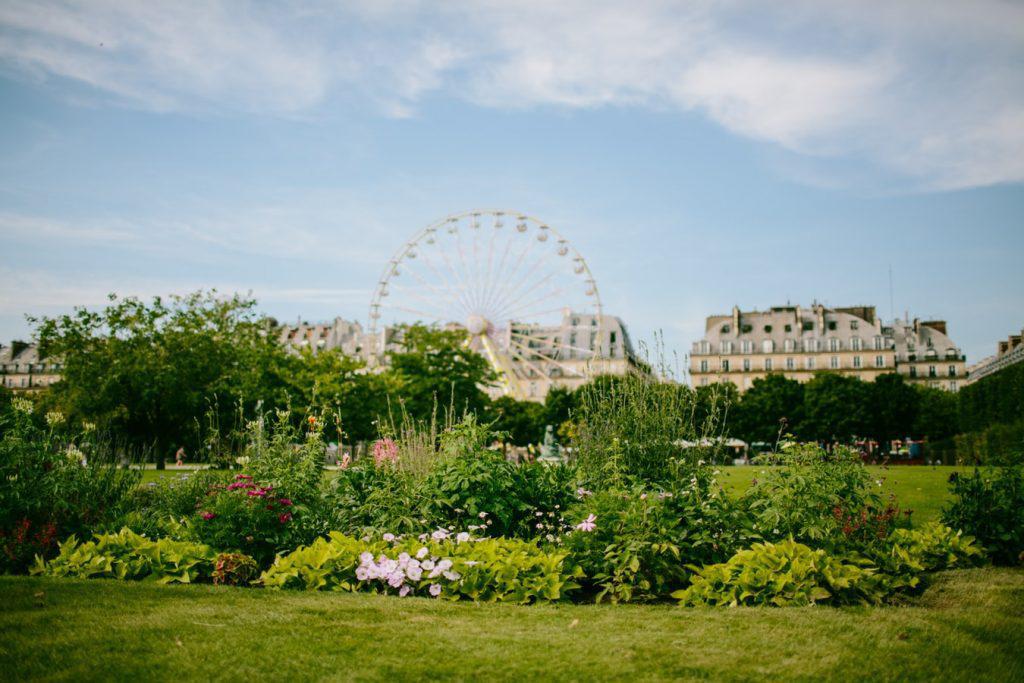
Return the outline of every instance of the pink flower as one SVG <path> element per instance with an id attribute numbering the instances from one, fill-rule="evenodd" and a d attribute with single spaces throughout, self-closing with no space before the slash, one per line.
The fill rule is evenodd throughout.
<path id="1" fill-rule="evenodd" d="M 592 492 L 587 490 L 583 487 L 579 487 L 576 492 L 577 497 L 581 499 L 586 497 L 592 495 Z"/>
<path id="2" fill-rule="evenodd" d="M 404 585 L 399 591 L 399 596 L 401 597 L 405 597 L 412 590 L 410 586 Z"/>
<path id="3" fill-rule="evenodd" d="M 278 515 L 279 523 L 284 524 L 292 520 L 292 514 L 289 512 L 285 512 Z"/>
<path id="4" fill-rule="evenodd" d="M 430 595 L 436 597 L 440 595 L 442 588 L 440 584 L 430 584 L 428 591 L 429 590 Z"/>
<path id="5" fill-rule="evenodd" d="M 396 442 L 389 438 L 377 440 L 373 446 L 373 454 L 375 465 L 378 466 L 388 462 L 393 463 L 397 461 L 398 453 L 398 448 Z"/>
<path id="6" fill-rule="evenodd" d="M 339 468 L 344 470 L 348 468 L 351 463 L 351 458 L 349 454 L 345 453 L 340 461 Z"/>
<path id="7" fill-rule="evenodd" d="M 391 542 L 395 540 L 395 535 L 389 532 L 382 535 L 382 539 L 386 542 Z"/>
<path id="8" fill-rule="evenodd" d="M 211 520 L 216 517 L 216 514 L 206 511 L 205 511 L 201 513 L 201 517 L 205 520 L 207 521 Z"/>
<path id="9" fill-rule="evenodd" d="M 252 476 L 240 473 L 235 475 L 235 479 L 238 480 L 252 480 Z"/>
<path id="10" fill-rule="evenodd" d="M 593 531 L 596 527 L 596 516 L 593 514 L 591 514 L 574 528 L 581 531 L 588 532 Z"/>
<path id="11" fill-rule="evenodd" d="M 293 501 L 291 499 L 285 498 L 280 498 L 282 499 L 278 499 L 278 503 L 285 507 L 289 507 L 293 505 Z"/>

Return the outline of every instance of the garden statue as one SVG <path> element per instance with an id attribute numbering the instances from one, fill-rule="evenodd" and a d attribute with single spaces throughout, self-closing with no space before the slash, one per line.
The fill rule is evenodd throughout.
<path id="1" fill-rule="evenodd" d="M 561 448 L 554 438 L 552 425 L 546 425 L 545 433 L 538 460 L 545 462 L 562 462 Z"/>

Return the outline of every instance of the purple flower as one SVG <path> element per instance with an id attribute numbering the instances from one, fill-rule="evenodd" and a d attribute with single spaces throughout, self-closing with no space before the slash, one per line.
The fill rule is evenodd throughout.
<path id="1" fill-rule="evenodd" d="M 589 516 L 575 527 L 578 530 L 586 532 L 592 532 L 596 527 L 596 517 L 594 514 L 590 514 Z"/>
<path id="2" fill-rule="evenodd" d="M 404 597 L 409 594 L 410 591 L 411 593 L 411 587 L 407 586 L 402 586 L 400 590 L 399 591 L 399 595 L 400 597 Z"/>
<path id="3" fill-rule="evenodd" d="M 430 585 L 428 590 L 431 596 L 437 597 L 441 594 L 442 588 L 440 584 L 435 584 Z"/>
<path id="4" fill-rule="evenodd" d="M 472 536 L 467 532 L 460 532 L 456 537 L 456 541 L 459 543 L 468 542 Z"/>
<path id="5" fill-rule="evenodd" d="M 387 581 L 390 586 L 397 588 L 403 585 L 405 577 L 403 572 L 396 570 L 387 576 Z"/>
<path id="6" fill-rule="evenodd" d="M 446 539 L 449 535 L 447 531 L 443 529 L 439 529 L 430 534 L 433 539 L 438 541 Z"/>
<path id="7" fill-rule="evenodd" d="M 389 542 L 391 542 L 395 540 L 395 535 L 391 533 L 385 533 L 382 537 L 384 541 Z"/>

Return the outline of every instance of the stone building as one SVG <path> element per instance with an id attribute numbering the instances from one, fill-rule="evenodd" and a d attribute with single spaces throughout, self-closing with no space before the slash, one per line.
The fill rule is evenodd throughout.
<path id="1" fill-rule="evenodd" d="M 965 378 L 964 356 L 947 336 L 945 321 L 895 321 L 886 324 L 878 317 L 873 306 L 833 308 L 816 303 L 810 307 L 778 306 L 765 311 L 741 311 L 735 306 L 731 314 L 707 317 L 704 338 L 693 343 L 688 370 L 695 386 L 728 381 L 736 385 L 742 393 L 757 379 L 775 371 L 803 383 L 819 372 L 836 372 L 872 381 L 881 374 L 899 372 L 910 382 L 929 384 L 956 391 Z"/>
<path id="2" fill-rule="evenodd" d="M 0 385 L 15 391 L 25 391 L 41 389 L 60 380 L 61 365 L 58 359 L 40 358 L 37 345 L 19 341 L 15 341 L 9 346 L 0 345 Z"/>
<path id="3" fill-rule="evenodd" d="M 998 342 L 996 354 L 983 359 L 968 369 L 968 383 L 971 383 L 1011 365 L 1024 362 L 1024 327 L 1019 334 L 1011 335 L 1005 340 Z"/>

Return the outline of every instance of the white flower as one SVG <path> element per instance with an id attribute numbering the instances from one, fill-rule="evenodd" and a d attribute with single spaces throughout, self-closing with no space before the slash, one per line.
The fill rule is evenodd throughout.
<path id="1" fill-rule="evenodd" d="M 416 554 L 417 559 L 421 560 L 429 554 L 429 549 L 426 547 L 421 547 Z"/>
<path id="2" fill-rule="evenodd" d="M 373 555 L 369 552 L 364 552 L 360 554 L 360 560 L 363 565 L 369 564 L 373 562 Z"/>
<path id="3" fill-rule="evenodd" d="M 362 581 L 366 581 L 369 577 L 368 571 L 365 566 L 361 566 L 356 569 L 355 573 L 357 580 Z"/>
<path id="4" fill-rule="evenodd" d="M 460 532 L 456 537 L 456 542 L 461 543 L 469 541 L 471 537 L 468 532 Z"/>
<path id="5" fill-rule="evenodd" d="M 435 569 L 435 563 L 431 560 L 428 559 L 421 562 L 421 568 L 428 571 Z"/>
<path id="6" fill-rule="evenodd" d="M 395 540 L 395 535 L 389 532 L 390 533 L 384 533 L 382 537 L 384 541 L 389 542 L 391 542 Z"/>
<path id="7" fill-rule="evenodd" d="M 444 577 L 451 581 L 455 581 L 462 577 L 459 573 L 452 571 L 444 571 Z"/>
<path id="8" fill-rule="evenodd" d="M 423 572 L 422 568 L 418 566 L 410 566 L 406 569 L 406 573 L 409 579 L 413 581 L 418 581 L 421 579 Z"/>
<path id="9" fill-rule="evenodd" d="M 449 535 L 447 531 L 439 528 L 439 529 L 435 531 L 430 535 L 433 539 L 438 541 L 446 539 Z"/>
<path id="10" fill-rule="evenodd" d="M 430 584 L 428 591 L 430 595 L 436 597 L 440 595 L 442 588 L 440 584 Z"/>
<path id="11" fill-rule="evenodd" d="M 400 597 L 404 597 L 412 590 L 411 587 L 407 586 L 408 585 L 403 585 L 401 589 L 399 591 L 399 595 Z"/>
<path id="12" fill-rule="evenodd" d="M 488 514 L 488 513 L 484 511 L 481 511 L 478 515 L 479 518 L 482 519 L 486 518 Z"/>

